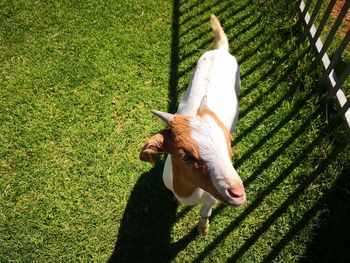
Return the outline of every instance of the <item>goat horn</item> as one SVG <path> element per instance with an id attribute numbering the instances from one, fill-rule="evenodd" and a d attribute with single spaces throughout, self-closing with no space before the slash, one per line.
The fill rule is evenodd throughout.
<path id="1" fill-rule="evenodd" d="M 161 119 L 169 125 L 171 125 L 171 122 L 174 116 L 174 115 L 169 113 L 156 110 L 152 110 L 152 113 L 159 117 Z"/>
<path id="2" fill-rule="evenodd" d="M 200 105 L 198 109 L 199 110 L 206 108 L 208 108 L 207 103 L 207 95 L 204 95 L 201 101 Z"/>

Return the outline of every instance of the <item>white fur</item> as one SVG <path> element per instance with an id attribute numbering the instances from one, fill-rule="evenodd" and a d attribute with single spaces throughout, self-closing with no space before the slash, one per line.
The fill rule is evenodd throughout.
<path id="1" fill-rule="evenodd" d="M 217 49 L 206 52 L 202 55 L 197 64 L 195 71 L 188 88 L 178 108 L 178 114 L 195 116 L 201 101 L 204 95 L 207 95 L 207 103 L 209 108 L 215 113 L 228 129 L 232 132 L 236 125 L 238 117 L 238 100 L 240 85 L 239 67 L 235 58 L 224 49 Z"/>
<path id="2" fill-rule="evenodd" d="M 191 135 L 196 144 L 199 148 L 201 159 L 204 160 L 211 175 L 211 181 L 222 197 L 228 202 L 231 198 L 227 191 L 230 186 L 227 182 L 232 182 L 233 177 L 235 181 L 241 181 L 231 162 L 231 160 L 228 154 L 226 138 L 222 129 L 214 119 L 209 115 L 205 115 L 191 121 L 192 132 Z"/>

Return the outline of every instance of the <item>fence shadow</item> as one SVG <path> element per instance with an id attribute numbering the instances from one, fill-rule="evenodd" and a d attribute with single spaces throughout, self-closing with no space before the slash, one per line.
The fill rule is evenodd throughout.
<path id="1" fill-rule="evenodd" d="M 313 216 L 314 210 L 324 210 L 321 216 L 322 220 L 321 224 L 314 230 L 314 235 L 311 242 L 308 244 L 306 252 L 301 262 L 310 262 L 312 258 L 312 262 L 350 262 L 350 253 L 345 253 L 349 251 L 350 237 L 350 211 L 348 207 L 350 203 L 350 167 L 348 166 L 339 177 L 332 188 L 310 211 L 309 218 Z M 295 232 L 298 232 L 298 227 L 302 229 L 303 221 L 302 219 L 295 228 Z M 305 221 L 308 219 L 305 216 Z"/>
<path id="2" fill-rule="evenodd" d="M 303 216 L 277 244 L 273 248 L 269 254 L 264 258 L 263 262 L 272 262 L 286 245 L 305 227 L 318 211 L 322 211 L 322 223 L 314 230 L 314 234 L 311 241 L 308 245 L 305 253 L 299 262 L 349 262 L 350 258 L 350 253 L 345 253 L 348 249 L 348 245 L 350 241 L 350 211 L 346 208 L 350 202 L 350 180 L 349 176 L 350 171 L 350 167 L 348 166 L 337 179 L 330 190 L 311 207 Z"/>

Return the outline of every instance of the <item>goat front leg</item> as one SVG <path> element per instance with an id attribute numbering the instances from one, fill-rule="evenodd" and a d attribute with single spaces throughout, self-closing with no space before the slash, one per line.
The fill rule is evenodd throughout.
<path id="1" fill-rule="evenodd" d="M 200 218 L 199 223 L 197 228 L 198 232 L 199 235 L 203 235 L 204 236 L 208 234 L 209 228 L 209 217 L 211 216 L 212 212 L 212 205 L 214 204 L 206 204 L 204 205 L 203 205 L 200 211 Z"/>

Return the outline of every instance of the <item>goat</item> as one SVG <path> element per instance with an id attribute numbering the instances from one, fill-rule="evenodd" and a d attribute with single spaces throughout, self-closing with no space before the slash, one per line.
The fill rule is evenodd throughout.
<path id="1" fill-rule="evenodd" d="M 140 159 L 154 164 L 156 155 L 162 152 L 168 154 L 165 163 L 163 173 L 163 180 L 166 187 L 172 191 L 177 199 L 185 205 L 202 204 L 198 229 L 199 235 L 207 235 L 209 228 L 209 218 L 212 212 L 212 206 L 219 200 L 230 206 L 240 206 L 246 201 L 246 195 L 242 181 L 232 164 L 231 134 L 236 126 L 238 117 L 238 100 L 240 85 L 239 67 L 235 57 L 230 54 L 228 40 L 216 16 L 212 15 L 210 21 L 215 37 L 216 49 L 204 53 L 200 58 L 186 92 L 179 105 L 177 114 L 172 114 L 155 110 L 151 111 L 170 127 L 160 131 L 149 139 L 140 152 Z"/>

